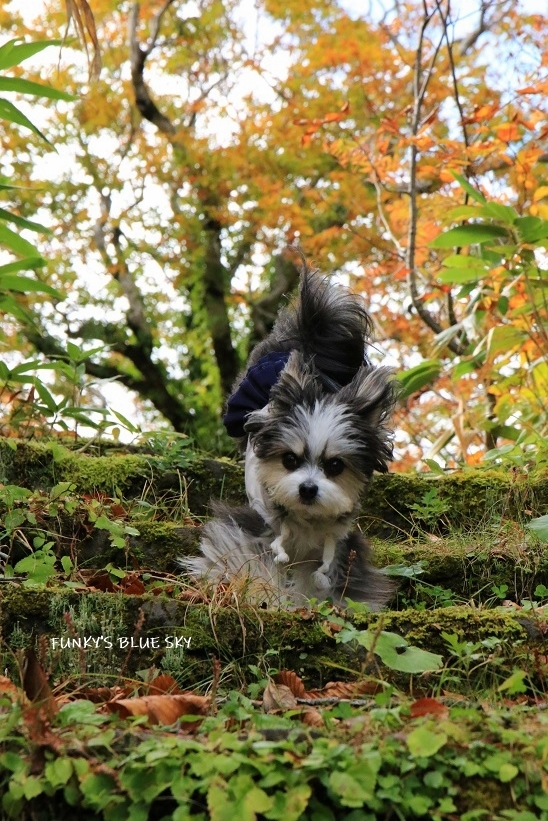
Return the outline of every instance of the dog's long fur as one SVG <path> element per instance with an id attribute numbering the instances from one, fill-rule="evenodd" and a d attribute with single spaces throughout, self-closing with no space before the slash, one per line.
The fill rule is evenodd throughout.
<path id="1" fill-rule="evenodd" d="M 306 269 L 302 276 L 298 301 L 281 312 L 270 335 L 253 350 L 247 366 L 251 367 L 271 352 L 291 351 L 287 364 L 271 391 L 268 405 L 249 414 L 245 426 L 247 441 L 245 476 L 249 506 L 233 509 L 217 504 L 214 518 L 204 527 L 199 557 L 182 560 L 185 567 L 193 575 L 204 576 L 216 582 L 247 577 L 255 598 L 272 603 L 301 605 L 311 598 L 330 599 L 343 606 L 346 599 L 367 602 L 374 610 L 384 605 L 393 591 L 389 579 L 369 564 L 370 550 L 364 538 L 353 527 L 361 495 L 375 470 L 385 471 L 392 456 L 391 433 L 387 424 L 395 400 L 391 371 L 387 368 L 373 368 L 364 357 L 364 347 L 372 324 L 359 297 Z"/>

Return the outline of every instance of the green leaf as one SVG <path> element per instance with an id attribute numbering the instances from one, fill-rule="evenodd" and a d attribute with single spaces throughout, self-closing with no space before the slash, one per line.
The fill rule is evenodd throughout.
<path id="1" fill-rule="evenodd" d="M 445 475 L 445 471 L 442 467 L 436 460 L 424 458 L 423 461 L 430 469 L 434 473 L 438 475 Z"/>
<path id="2" fill-rule="evenodd" d="M 20 256 L 33 257 L 40 257 L 40 256 L 37 250 L 31 243 L 24 239 L 17 233 L 13 231 L 3 224 L 0 224 L 0 244 L 3 244 Z"/>
<path id="3" fill-rule="evenodd" d="M 112 798 L 115 793 L 116 785 L 113 778 L 106 773 L 99 773 L 97 774 L 89 774 L 86 778 L 81 781 L 80 786 L 81 791 L 86 800 L 86 806 L 96 810 L 102 810 L 108 805 L 112 803 Z"/>
<path id="4" fill-rule="evenodd" d="M 424 727 L 416 727 L 409 735 L 406 740 L 409 751 L 413 757 L 430 757 L 436 754 L 447 742 L 448 738 L 445 732 L 435 733 Z"/>
<path id="5" fill-rule="evenodd" d="M 54 146 L 49 141 L 41 131 L 15 106 L 10 101 L 0 98 L 0 118 L 23 126 L 29 129 L 44 140 L 49 146 L 55 150 Z"/>
<path id="6" fill-rule="evenodd" d="M 486 201 L 485 197 L 478 191 L 467 181 L 465 177 L 454 171 L 450 172 L 453 176 L 459 183 L 464 190 L 476 201 L 480 203 L 485 203 Z"/>
<path id="7" fill-rule="evenodd" d="M 32 382 L 40 398 L 50 413 L 55 413 L 58 409 L 58 404 L 48 389 L 41 380 L 34 376 Z"/>
<path id="8" fill-rule="evenodd" d="M 20 78 L 12 77 L 0 77 L 0 91 L 14 91 L 18 93 L 25 94 L 58 100 L 72 101 L 78 98 L 66 92 L 60 91 L 54 88 Z"/>
<path id="9" fill-rule="evenodd" d="M 45 770 L 45 775 L 50 784 L 55 787 L 62 786 L 68 782 L 73 772 L 73 767 L 72 760 L 67 757 L 59 757 L 46 763 Z"/>
<path id="10" fill-rule="evenodd" d="M 415 392 L 432 383 L 437 379 L 441 371 L 442 363 L 438 358 L 434 360 L 427 360 L 419 365 L 397 374 L 397 378 L 403 387 L 402 398 L 409 396 Z"/>
<path id="11" fill-rule="evenodd" d="M 19 775 L 25 772 L 29 766 L 26 760 L 22 757 L 11 751 L 1 753 L 0 758 L 0 765 L 1 767 Z"/>
<path id="12" fill-rule="evenodd" d="M 133 433 L 138 433 L 141 429 L 130 422 L 127 418 L 117 411 L 113 409 L 110 409 L 112 414 L 121 422 L 128 432 Z"/>
<path id="13" fill-rule="evenodd" d="M 471 373 L 482 365 L 485 360 L 485 355 L 471 358 L 465 359 L 455 365 L 451 375 L 453 380 L 456 380 L 469 373 Z"/>
<path id="14" fill-rule="evenodd" d="M 508 313 L 509 305 L 509 298 L 504 295 L 499 297 L 497 304 L 497 308 L 500 314 L 504 316 Z"/>
<path id="15" fill-rule="evenodd" d="M 519 218 L 515 221 L 515 226 L 521 238 L 525 242 L 532 243 L 548 237 L 548 221 L 542 219 L 538 217 L 530 216 Z"/>
<path id="16" fill-rule="evenodd" d="M 486 347 L 488 355 L 495 355 L 503 351 L 508 353 L 517 346 L 525 342 L 528 337 L 526 332 L 512 326 L 506 325 L 501 325 L 490 329 L 486 339 Z"/>
<path id="17" fill-rule="evenodd" d="M 80 362 L 83 357 L 82 350 L 78 346 L 71 342 L 67 340 L 67 352 L 70 359 L 75 362 Z"/>
<path id="18" fill-rule="evenodd" d="M 511 226 L 515 223 L 518 218 L 518 214 L 512 207 L 492 202 L 486 204 L 483 208 L 477 210 L 482 217 L 494 219 L 506 225 Z"/>
<path id="19" fill-rule="evenodd" d="M 62 46 L 63 40 L 34 41 L 29 43 L 19 42 L 22 38 L 15 38 L 4 44 L 0 49 L 0 70 L 4 70 L 13 66 L 20 64 L 21 62 L 51 46 Z"/>
<path id="20" fill-rule="evenodd" d="M 4 275 L 0 272 L 0 290 L 15 291 L 21 293 L 43 293 L 47 294 L 55 299 L 62 300 L 66 298 L 66 294 L 63 294 L 47 284 L 28 278 L 28 277 Z"/>
<path id="21" fill-rule="evenodd" d="M 44 789 L 43 785 L 40 780 L 40 779 L 34 776 L 27 776 L 23 783 L 23 793 L 26 799 L 30 800 L 36 797 L 42 793 Z"/>
<path id="22" fill-rule="evenodd" d="M 53 500 L 67 493 L 72 492 L 76 490 L 76 485 L 73 483 L 68 481 L 58 482 L 55 486 L 53 486 L 49 492 L 49 496 L 51 500 Z"/>
<path id="23" fill-rule="evenodd" d="M 471 269 L 475 269 L 484 273 L 488 270 L 485 260 L 480 257 L 467 254 L 453 254 L 443 260 L 443 265 L 448 268 Z"/>
<path id="24" fill-rule="evenodd" d="M 426 795 L 416 794 L 411 796 L 408 801 L 409 808 L 413 816 L 427 816 L 432 817 L 429 812 L 429 811 L 432 806 L 432 799 Z"/>
<path id="25" fill-rule="evenodd" d="M 419 562 L 412 565 L 404 564 L 404 563 L 385 566 L 383 569 L 383 573 L 390 576 L 394 576 L 406 578 L 415 578 L 424 572 L 424 562 Z"/>
<path id="26" fill-rule="evenodd" d="M 140 535 L 140 531 L 136 528 L 129 526 L 125 526 L 124 529 L 124 533 L 127 535 L 135 536 L 139 536 Z"/>
<path id="27" fill-rule="evenodd" d="M 460 205 L 450 209 L 447 213 L 446 218 L 449 221 L 457 221 L 470 218 L 473 219 L 477 218 L 480 210 L 477 205 Z"/>
<path id="28" fill-rule="evenodd" d="M 95 522 L 95 527 L 109 531 L 120 531 L 120 526 L 103 515 L 100 515 Z"/>
<path id="29" fill-rule="evenodd" d="M 533 519 L 526 524 L 527 528 L 534 532 L 541 540 L 541 541 L 548 542 L 548 515 L 544 515 Z"/>
<path id="30" fill-rule="evenodd" d="M 6 274 L 10 274 L 22 270 L 32 270 L 43 266 L 47 263 L 42 257 L 27 257 L 26 258 L 19 260 L 0 266 L 0 290 L 2 290 L 2 277 Z M 12 290 L 18 290 L 13 288 L 12 288 Z"/>
<path id="31" fill-rule="evenodd" d="M 26 521 L 26 514 L 23 510 L 15 509 L 6 513 L 4 517 L 4 527 L 7 532 L 10 533 L 17 528 Z"/>
<path id="32" fill-rule="evenodd" d="M 454 268 L 450 268 L 442 271 L 437 275 L 439 280 L 443 283 L 453 285 L 477 281 L 489 272 L 484 268 L 480 270 L 474 269 Z"/>
<path id="33" fill-rule="evenodd" d="M 362 807 L 373 798 L 377 779 L 377 775 L 381 765 L 381 757 L 377 751 L 360 756 L 360 763 L 341 772 L 336 770 L 330 774 L 328 781 L 330 789 L 338 796 L 342 805 L 350 807 Z"/>
<path id="34" fill-rule="evenodd" d="M 22 229 L 28 229 L 37 232 L 51 235 L 52 231 L 44 226 L 13 214 L 5 209 L 0 208 L 0 219 L 15 224 Z"/>
<path id="35" fill-rule="evenodd" d="M 497 238 L 508 235 L 506 229 L 499 226 L 487 224 L 469 224 L 464 226 L 459 226 L 452 228 L 441 234 L 429 243 L 430 247 L 439 248 L 448 248 L 466 246 L 474 244 L 479 244 L 491 241 Z"/>
<path id="36" fill-rule="evenodd" d="M 436 670 L 443 664 L 442 656 L 409 645 L 404 638 L 394 633 L 383 631 L 377 634 L 374 630 L 360 631 L 354 628 L 343 628 L 337 637 L 337 641 L 345 642 L 351 640 L 355 640 L 362 646 L 378 655 L 383 663 L 392 670 L 413 674 Z"/>
<path id="37" fill-rule="evenodd" d="M 516 670 L 497 688 L 499 692 L 507 691 L 509 695 L 514 695 L 518 693 L 523 693 L 527 691 L 527 686 L 524 682 L 527 677 L 527 673 L 522 670 Z"/>
<path id="38" fill-rule="evenodd" d="M 30 360 L 20 364 L 11 369 L 11 377 L 20 376 L 18 375 L 26 374 L 33 370 L 41 364 L 39 360 Z"/>
<path id="39" fill-rule="evenodd" d="M 500 768 L 498 775 L 500 782 L 507 783 L 515 778 L 519 773 L 519 769 L 514 765 L 510 763 L 504 763 Z"/>

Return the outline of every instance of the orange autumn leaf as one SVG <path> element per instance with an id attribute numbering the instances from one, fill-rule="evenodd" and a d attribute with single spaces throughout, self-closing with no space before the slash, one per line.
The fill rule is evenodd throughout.
<path id="1" fill-rule="evenodd" d="M 412 718 L 414 718 L 429 715 L 433 715 L 439 718 L 446 717 L 449 712 L 448 707 L 437 700 L 437 699 L 429 697 L 425 697 L 415 701 L 410 708 L 410 714 Z"/>
<path id="2" fill-rule="evenodd" d="M 519 128 L 517 124 L 513 122 L 509 122 L 498 126 L 495 130 L 498 138 L 504 142 L 509 142 L 514 141 L 520 139 L 520 132 Z"/>

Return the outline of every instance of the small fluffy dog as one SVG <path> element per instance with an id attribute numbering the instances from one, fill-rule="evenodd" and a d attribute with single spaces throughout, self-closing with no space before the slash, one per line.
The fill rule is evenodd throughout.
<path id="1" fill-rule="evenodd" d="M 216 504 L 213 519 L 204 527 L 199 557 L 182 560 L 189 573 L 218 582 L 247 578 L 254 598 L 268 603 L 303 605 L 310 599 L 330 599 L 343 607 L 346 599 L 367 602 L 374 610 L 384 606 L 394 589 L 388 578 L 369 564 L 370 546 L 353 526 L 362 493 L 375 470 L 385 472 L 392 455 L 391 432 L 387 425 L 396 397 L 390 368 L 373 368 L 364 354 L 371 323 L 360 298 L 304 267 L 297 301 L 281 312 L 270 335 L 252 351 L 246 373 L 229 400 L 224 422 L 230 434 L 240 436 L 246 448 L 245 479 L 249 505 L 238 509 Z"/>

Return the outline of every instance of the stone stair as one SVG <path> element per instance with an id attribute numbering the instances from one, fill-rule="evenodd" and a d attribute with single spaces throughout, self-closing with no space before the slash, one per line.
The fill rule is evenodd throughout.
<path id="1" fill-rule="evenodd" d="M 26 521 L 5 537 L 2 550 L 10 553 L 11 566 L 27 553 L 34 534 L 46 531 L 58 558 L 69 556 L 78 571 L 71 576 L 58 575 L 48 586 L 30 587 L 23 578 L 5 579 L 0 588 L 3 669 L 13 669 L 16 657 L 13 652 L 38 642 L 54 681 L 67 676 L 101 678 L 106 683 L 153 668 L 174 675 L 185 688 L 203 687 L 211 679 L 212 657 L 219 659 L 227 672 L 224 684 L 237 687 L 246 681 L 249 669 L 268 654 L 270 667 L 294 669 L 310 686 L 320 686 L 330 679 L 351 679 L 371 672 L 372 658 L 365 658 L 363 649 L 337 643 L 337 615 L 324 607 L 309 611 L 267 611 L 246 604 L 241 591 L 227 589 L 208 599 L 178 572 L 177 557 L 197 552 L 200 528 L 211 498 L 243 502 L 243 473 L 236 463 L 185 452 L 180 458 L 141 450 L 130 453 L 70 449 L 57 442 L 0 441 L 0 516 L 30 508 L 35 522 Z M 492 655 L 492 681 L 501 681 L 519 666 L 536 682 L 539 678 L 539 657 L 545 655 L 546 616 L 543 608 L 532 605 L 538 585 L 548 586 L 548 555 L 523 526 L 523 522 L 547 510 L 548 481 L 489 471 L 474 471 L 451 476 L 391 475 L 375 477 L 363 505 L 360 524 L 373 541 L 378 564 L 398 574 L 399 589 L 389 609 L 380 614 L 347 613 L 356 625 L 397 632 L 413 645 L 441 654 L 448 669 L 460 665 L 443 635 L 473 644 L 486 663 L 480 668 L 482 683 Z M 375 665 L 375 674 L 405 690 L 412 686 L 428 692 L 433 676 L 419 680 Z M 135 589 L 95 581 L 94 573 L 110 565 L 140 580 Z M 437 518 L 413 507 L 434 489 L 441 514 Z M 31 501 L 6 503 L 6 486 L 24 487 L 34 492 Z M 105 516 L 112 528 L 98 527 L 92 516 Z M 76 645 L 88 637 L 87 647 Z"/>

